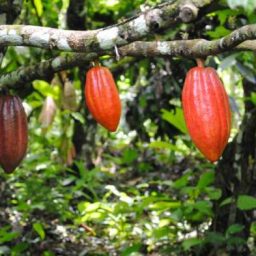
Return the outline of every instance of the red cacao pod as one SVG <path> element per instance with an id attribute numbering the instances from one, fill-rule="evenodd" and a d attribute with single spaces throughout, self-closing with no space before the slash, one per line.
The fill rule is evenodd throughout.
<path id="1" fill-rule="evenodd" d="M 182 102 L 185 120 L 188 130 L 192 140 L 196 146 L 206 158 L 212 162 L 216 161 L 221 156 L 229 138 L 231 126 L 231 114 L 228 97 L 224 87 L 217 73 L 213 68 L 199 66 L 191 69 L 187 73 L 182 93 Z"/>
<path id="2" fill-rule="evenodd" d="M 112 75 L 109 69 L 105 67 L 99 66 L 95 66 L 88 71 L 86 76 L 85 93 L 86 104 L 89 110 L 96 121 L 100 124 L 107 129 L 112 132 L 116 131 L 118 126 L 121 114 L 121 104 L 118 92 Z"/>
<path id="3" fill-rule="evenodd" d="M 27 124 L 27 119 L 26 114 L 22 105 L 21 99 L 17 96 L 4 95 L 0 97 L 0 164 L 3 168 L 6 173 L 11 173 L 20 163 L 24 157 L 26 153 L 28 137 Z"/>

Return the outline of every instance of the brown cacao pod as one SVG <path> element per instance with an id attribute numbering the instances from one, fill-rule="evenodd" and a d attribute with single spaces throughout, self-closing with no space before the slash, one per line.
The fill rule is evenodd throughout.
<path id="1" fill-rule="evenodd" d="M 27 123 L 27 119 L 26 114 L 22 105 L 21 99 L 17 96 L 4 95 L 0 97 L 0 164 L 3 168 L 6 173 L 12 173 L 15 169 L 20 163 L 26 154 L 28 138 Z"/>
<path id="2" fill-rule="evenodd" d="M 231 114 L 228 97 L 224 87 L 217 73 L 213 68 L 199 66 L 191 69 L 187 73 L 182 93 L 182 102 L 185 120 L 188 130 L 192 140 L 196 146 L 206 158 L 212 162 L 216 161 L 221 156 L 229 138 L 231 126 Z"/>
<path id="3" fill-rule="evenodd" d="M 86 77 L 85 90 L 85 94 L 86 104 L 89 110 L 96 121 L 100 124 L 107 129 L 112 132 L 116 131 L 120 120 L 121 112 L 121 103 L 116 85 L 112 75 L 109 69 L 105 67 L 99 66 L 95 66 L 90 69 L 87 73 Z"/>

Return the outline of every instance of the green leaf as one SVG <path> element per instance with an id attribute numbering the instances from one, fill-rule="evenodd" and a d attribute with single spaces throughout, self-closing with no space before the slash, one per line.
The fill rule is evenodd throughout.
<path id="1" fill-rule="evenodd" d="M 106 212 L 93 212 L 91 213 L 87 213 L 81 218 L 81 222 L 93 221 L 97 221 L 100 222 L 104 220 L 106 218 L 107 214 Z"/>
<path id="2" fill-rule="evenodd" d="M 200 193 L 200 191 L 197 187 L 191 186 L 186 186 L 182 188 L 181 187 L 180 193 L 186 196 L 189 196 L 190 198 L 197 199 Z"/>
<path id="3" fill-rule="evenodd" d="M 0 244 L 7 242 L 13 241 L 12 240 L 17 238 L 19 235 L 19 233 L 17 232 L 11 232 L 10 230 L 10 226 L 5 226 L 1 228 L 0 229 Z"/>
<path id="4" fill-rule="evenodd" d="M 175 145 L 171 144 L 170 142 L 158 141 L 154 141 L 150 143 L 149 146 L 150 148 L 161 149 L 165 149 L 173 151 L 177 151 L 183 153 L 184 153 L 184 150 L 181 149 Z"/>
<path id="5" fill-rule="evenodd" d="M 137 159 L 138 155 L 137 151 L 135 149 L 131 149 L 129 148 L 130 149 L 125 149 L 123 153 L 122 162 L 126 164 L 130 164 Z"/>
<path id="6" fill-rule="evenodd" d="M 11 250 L 13 254 L 11 255 L 22 255 L 22 251 L 24 256 L 24 253 L 27 248 L 28 250 L 29 244 L 27 242 L 21 242 L 19 243 L 14 246 L 13 246 Z M 1 256 L 1 252 L 0 254 Z"/>
<path id="7" fill-rule="evenodd" d="M 160 141 L 154 141 L 150 143 L 149 146 L 151 148 L 167 149 L 173 149 L 173 145 L 168 142 Z"/>
<path id="8" fill-rule="evenodd" d="M 45 232 L 43 226 L 40 222 L 35 223 L 33 224 L 33 228 L 38 234 L 42 240 L 45 238 Z"/>
<path id="9" fill-rule="evenodd" d="M 154 238 L 158 240 L 164 237 L 168 237 L 169 234 L 170 236 L 171 231 L 169 227 L 166 226 L 164 227 L 157 228 L 153 230 L 153 236 L 156 237 Z"/>
<path id="10" fill-rule="evenodd" d="M 41 17 L 43 12 L 43 6 L 41 0 L 33 0 L 37 13 L 39 17 Z"/>
<path id="11" fill-rule="evenodd" d="M 254 223 L 251 223 L 250 230 L 251 236 L 255 237 L 256 235 L 256 222 L 252 222 Z"/>
<path id="12" fill-rule="evenodd" d="M 246 240 L 244 238 L 238 237 L 233 236 L 233 237 L 228 238 L 227 240 L 227 244 L 229 247 L 233 246 L 231 247 L 235 246 L 238 247 L 243 245 L 246 244 Z"/>
<path id="13" fill-rule="evenodd" d="M 78 208 L 80 212 L 84 212 L 88 213 L 97 211 L 100 207 L 101 206 L 100 202 L 91 203 L 89 202 L 81 202 L 78 206 Z"/>
<path id="14" fill-rule="evenodd" d="M 44 251 L 43 254 L 43 256 L 55 256 L 55 254 L 53 252 L 49 251 Z"/>
<path id="15" fill-rule="evenodd" d="M 254 92 L 252 92 L 251 95 L 250 99 L 255 106 L 256 104 L 256 93 Z"/>
<path id="16" fill-rule="evenodd" d="M 178 129 L 183 133 L 186 134 L 188 133 L 187 130 L 186 126 L 182 109 L 178 107 L 176 107 L 175 111 L 168 111 L 164 109 L 162 111 L 162 118 L 173 125 L 174 126 Z"/>
<path id="17" fill-rule="evenodd" d="M 200 200 L 202 201 L 198 201 L 192 206 L 196 209 L 202 213 L 203 213 L 207 215 L 211 215 L 212 213 L 212 207 L 211 202 L 208 201 L 204 201 Z"/>
<path id="18" fill-rule="evenodd" d="M 226 235 L 230 235 L 240 232 L 244 229 L 244 225 L 238 224 L 234 224 L 230 226 L 229 226 L 227 230 L 226 231 Z"/>
<path id="19" fill-rule="evenodd" d="M 47 81 L 39 80 L 35 80 L 33 83 L 33 85 L 34 89 L 38 91 L 43 95 L 46 97 L 49 96 L 53 97 L 53 99 L 58 100 L 60 94 L 60 90 L 59 86 L 53 86 L 46 82 Z"/>
<path id="20" fill-rule="evenodd" d="M 134 244 L 131 246 L 126 248 L 122 251 L 121 256 L 129 256 L 134 253 L 139 252 L 140 249 L 142 245 L 141 243 L 136 243 L 138 244 Z"/>
<path id="21" fill-rule="evenodd" d="M 191 172 L 189 172 L 185 174 L 178 179 L 173 183 L 174 188 L 179 189 L 186 186 L 188 183 L 189 179 L 191 175 Z"/>
<path id="22" fill-rule="evenodd" d="M 171 209 L 175 209 L 181 206 L 181 202 L 179 201 L 169 202 L 165 202 L 161 201 L 150 205 L 149 209 L 163 211 Z"/>
<path id="23" fill-rule="evenodd" d="M 6 233 L 2 236 L 0 237 L 0 241 L 1 243 L 8 242 L 9 242 L 15 239 L 19 236 L 19 233 L 17 232 L 9 232 L 11 233 Z"/>
<path id="24" fill-rule="evenodd" d="M 214 171 L 209 171 L 207 172 L 206 172 L 201 175 L 197 185 L 198 188 L 200 189 L 204 188 L 213 183 L 215 176 L 215 175 Z"/>
<path id="25" fill-rule="evenodd" d="M 213 187 L 209 187 L 205 188 L 205 191 L 211 200 L 217 200 L 221 197 L 222 193 L 221 189 L 217 189 Z"/>
<path id="26" fill-rule="evenodd" d="M 214 31 L 208 31 L 207 34 L 213 38 L 214 39 L 215 39 L 226 36 L 226 35 L 230 34 L 231 31 L 222 26 L 217 27 Z"/>
<path id="27" fill-rule="evenodd" d="M 188 239 L 182 242 L 182 247 L 183 247 L 185 251 L 190 250 L 191 246 L 192 247 L 203 243 L 203 240 L 196 238 L 192 238 Z"/>
<path id="28" fill-rule="evenodd" d="M 230 204 L 232 201 L 232 197 L 230 197 L 225 199 L 220 203 L 220 207 Z"/>
<path id="29" fill-rule="evenodd" d="M 224 244 L 226 239 L 222 233 L 214 232 L 207 232 L 206 237 L 206 242 L 207 242 L 216 246 L 220 246 L 220 245 Z"/>
<path id="30" fill-rule="evenodd" d="M 244 6 L 244 7 L 248 14 L 250 14 L 254 15 L 254 12 L 256 8 L 256 4 L 255 0 L 246 0 L 249 1 L 246 3 L 248 4 Z"/>
<path id="31" fill-rule="evenodd" d="M 242 12 L 239 10 L 235 9 L 233 10 L 229 8 L 230 9 L 226 8 L 228 9 L 216 10 L 214 13 L 210 14 L 209 15 L 209 16 L 216 15 L 218 18 L 220 22 L 220 26 L 225 26 L 225 22 L 227 21 L 227 17 L 234 17 L 240 14 Z"/>
<path id="32" fill-rule="evenodd" d="M 252 197 L 253 196 L 244 195 L 240 195 L 238 198 L 237 203 L 237 207 L 241 210 L 251 210 L 256 208 L 256 198 Z"/>
<path id="33" fill-rule="evenodd" d="M 82 124 L 85 124 L 85 122 L 84 118 L 82 114 L 78 112 L 72 112 L 71 115 L 74 119 L 78 121 Z"/>

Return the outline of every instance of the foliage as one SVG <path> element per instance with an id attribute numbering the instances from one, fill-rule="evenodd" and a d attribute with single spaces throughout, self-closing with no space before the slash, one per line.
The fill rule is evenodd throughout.
<path id="1" fill-rule="evenodd" d="M 215 231 L 213 222 L 217 207 L 224 211 L 229 207 L 246 213 L 256 207 L 254 196 L 244 194 L 222 199 L 223 190 L 215 185 L 215 165 L 207 162 L 195 148 L 187 134 L 180 102 L 180 94 L 186 72 L 195 64 L 192 60 L 176 58 L 171 59 L 149 58 L 142 59 L 126 58 L 117 63 L 115 59 L 105 56 L 100 61 L 112 70 L 118 86 L 123 106 L 122 118 L 119 130 L 115 133 L 109 133 L 94 122 L 85 107 L 83 96 L 84 76 L 90 65 L 81 69 L 76 68 L 35 81 L 16 91 L 23 98 L 29 121 L 29 148 L 26 158 L 18 169 L 11 176 L 0 172 L 0 255 L 123 255 L 207 255 L 209 247 L 216 255 L 224 251 L 229 253 L 251 242 L 256 236 L 256 223 L 252 221 L 247 238 L 240 235 L 246 228 L 244 223 L 233 223 L 223 232 Z M 83 29 L 94 29 L 112 24 L 134 15 L 135 11 L 154 5 L 161 1 L 111 1 L 34 0 L 24 2 L 22 12 L 16 23 L 66 28 L 74 26 L 73 11 Z M 255 1 L 220 1 L 222 6 L 192 24 L 181 25 L 164 32 L 159 31 L 159 36 L 170 40 L 179 39 L 181 34 L 188 34 L 192 38 L 216 39 L 245 24 L 255 22 Z M 249 98 L 243 98 L 242 79 L 253 81 L 255 77 L 255 61 L 252 53 L 236 52 L 207 58 L 207 64 L 216 68 L 224 83 L 229 95 L 233 113 L 233 126 L 231 139 L 236 135 L 244 113 L 244 102 L 251 102 L 256 105 L 256 94 L 252 93 Z M 19 47 L 9 47 L 2 65 L 1 73 L 12 71 L 21 65 L 28 65 L 59 54 L 57 52 Z M 51 97 L 56 105 L 57 110 L 52 112 L 48 125 L 44 128 L 38 120 L 46 97 Z M 66 79 L 71 83 L 75 93 L 75 109 L 68 108 L 63 89 Z M 255 247 L 250 246 L 251 254 L 255 253 Z M 82 8 L 72 8 L 80 5 L 82 1 Z M 67 24 L 63 19 L 67 13 Z"/>

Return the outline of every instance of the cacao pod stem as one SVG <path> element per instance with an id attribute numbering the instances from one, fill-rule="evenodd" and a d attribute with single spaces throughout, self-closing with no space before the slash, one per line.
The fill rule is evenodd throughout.
<path id="1" fill-rule="evenodd" d="M 205 61 L 203 59 L 199 58 L 197 58 L 196 61 L 198 67 L 204 67 L 204 63 Z"/>

